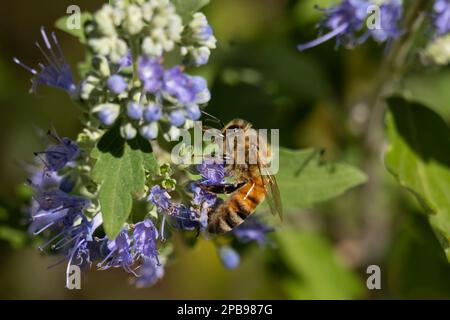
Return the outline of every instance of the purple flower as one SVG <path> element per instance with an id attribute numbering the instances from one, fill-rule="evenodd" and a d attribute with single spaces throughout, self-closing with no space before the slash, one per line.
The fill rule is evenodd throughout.
<path id="1" fill-rule="evenodd" d="M 143 288 L 148 287 L 153 285 L 160 279 L 164 276 L 164 270 L 163 266 L 159 263 L 157 259 L 153 257 L 145 258 L 143 263 L 140 269 L 140 271 L 135 281 L 135 285 L 139 288 Z"/>
<path id="2" fill-rule="evenodd" d="M 188 105 L 186 108 L 186 114 L 188 118 L 195 121 L 200 119 L 201 117 L 201 111 L 198 105 L 194 104 L 192 105 Z"/>
<path id="3" fill-rule="evenodd" d="M 72 245 L 67 251 L 68 262 L 66 275 L 66 279 L 69 280 L 69 269 L 71 265 L 76 265 L 81 267 L 90 266 L 94 257 L 95 259 L 97 255 L 93 253 L 95 247 L 93 235 L 95 231 L 103 222 L 100 214 L 98 214 L 89 222 L 85 216 L 83 216 L 80 224 L 72 227 L 70 231 L 70 240 L 66 241 L 66 245 Z"/>
<path id="4" fill-rule="evenodd" d="M 132 57 L 131 50 L 128 50 L 127 54 L 126 54 L 119 60 L 118 64 L 118 68 L 117 72 L 119 72 L 125 68 L 130 67 L 132 64 Z"/>
<path id="5" fill-rule="evenodd" d="M 159 186 L 160 185 L 156 185 L 151 188 L 150 193 L 148 197 L 148 201 L 152 202 L 160 211 L 167 211 L 169 208 L 170 204 L 170 200 L 171 198 L 167 191 Z"/>
<path id="6" fill-rule="evenodd" d="M 208 163 L 208 161 L 204 161 L 204 162 L 196 167 L 197 172 L 202 176 L 203 180 L 201 180 L 201 183 L 207 185 L 215 185 L 222 184 L 224 183 L 225 175 L 225 169 L 223 164 Z"/>
<path id="7" fill-rule="evenodd" d="M 75 160 L 80 154 L 80 150 L 77 144 L 68 138 L 65 137 L 61 139 L 56 135 L 52 135 L 59 143 L 55 145 L 52 145 L 46 148 L 45 152 L 36 153 L 36 155 L 43 155 L 46 157 L 43 160 L 46 166 L 47 170 L 55 172 L 60 170 L 64 168 L 68 163 Z"/>
<path id="8" fill-rule="evenodd" d="M 121 267 L 128 272 L 135 274 L 134 270 L 132 268 L 134 261 L 132 252 L 131 247 L 131 242 L 127 230 L 124 228 L 114 240 L 108 240 L 107 245 L 108 253 L 101 263 L 98 264 L 98 268 L 101 270 L 105 270 L 111 268 L 117 268 Z"/>
<path id="9" fill-rule="evenodd" d="M 183 125 L 185 123 L 186 119 L 183 111 L 181 110 L 176 110 L 174 111 L 173 111 L 168 115 L 169 121 L 173 126 L 179 127 Z"/>
<path id="10" fill-rule="evenodd" d="M 320 30 L 327 29 L 331 31 L 313 41 L 298 46 L 298 50 L 302 51 L 313 47 L 323 43 L 333 38 L 336 38 L 337 46 L 343 44 L 347 46 L 353 46 L 358 42 L 356 38 L 356 33 L 362 29 L 367 15 L 368 2 L 364 0 L 344 0 L 339 4 L 327 9 L 321 9 L 325 16 L 319 24 Z"/>
<path id="11" fill-rule="evenodd" d="M 269 242 L 267 238 L 267 234 L 274 231 L 274 229 L 266 225 L 258 220 L 258 219 L 251 216 L 242 224 L 237 227 L 232 231 L 236 237 L 239 242 L 243 243 L 247 243 L 252 241 L 256 241 L 261 246 Z"/>
<path id="12" fill-rule="evenodd" d="M 211 26 L 209 25 L 202 25 L 204 26 L 200 26 L 196 31 L 197 31 L 195 35 L 200 41 L 204 41 L 205 42 L 209 40 L 210 40 L 211 37 L 213 37 L 213 30 Z"/>
<path id="13" fill-rule="evenodd" d="M 441 36 L 449 32 L 450 32 L 450 0 L 436 0 L 434 4 L 435 18 L 434 24 L 435 24 L 436 31 L 438 36 Z"/>
<path id="14" fill-rule="evenodd" d="M 151 103 L 145 107 L 144 114 L 144 120 L 148 122 L 152 122 L 160 120 L 160 119 L 162 116 L 162 109 L 160 105 L 153 103 Z"/>
<path id="15" fill-rule="evenodd" d="M 128 85 L 123 77 L 119 75 L 113 75 L 108 78 L 107 83 L 108 88 L 114 93 L 116 94 L 120 94 L 124 92 L 127 89 Z"/>
<path id="16" fill-rule="evenodd" d="M 240 263 L 240 258 L 239 253 L 232 248 L 228 246 L 220 246 L 218 250 L 219 256 L 225 268 L 230 269 L 234 269 L 238 267 Z"/>
<path id="17" fill-rule="evenodd" d="M 204 207 L 209 208 L 215 205 L 218 199 L 217 195 L 204 189 L 199 186 L 199 183 L 195 182 L 189 185 L 189 188 L 193 195 L 192 203 L 194 207 Z"/>
<path id="18" fill-rule="evenodd" d="M 40 71 L 29 67 L 16 58 L 13 59 L 15 63 L 21 66 L 34 75 L 32 82 L 31 92 L 36 93 L 38 85 L 45 85 L 64 90 L 71 95 L 76 94 L 76 87 L 74 83 L 70 68 L 65 60 L 54 32 L 51 33 L 51 38 L 56 48 L 55 51 L 45 31 L 44 27 L 41 27 L 41 34 L 44 41 L 47 53 L 37 41 L 36 45 L 44 56 L 46 63 L 39 63 Z"/>
<path id="19" fill-rule="evenodd" d="M 59 189 L 45 190 L 40 190 L 35 188 L 33 197 L 39 205 L 39 210 L 58 212 L 66 209 L 81 210 L 86 207 L 90 203 L 86 198 L 70 195 Z"/>
<path id="20" fill-rule="evenodd" d="M 166 71 L 164 75 L 164 89 L 168 94 L 177 99 L 180 104 L 185 105 L 195 102 L 196 94 L 197 93 L 192 78 L 183 72 L 181 66 L 176 66 Z"/>
<path id="21" fill-rule="evenodd" d="M 390 39 L 395 39 L 400 36 L 401 32 L 399 28 L 399 23 L 402 17 L 403 13 L 403 9 L 401 1 L 397 0 L 390 0 L 383 3 L 380 7 L 380 24 L 379 28 L 375 28 L 370 30 L 369 31 L 375 41 L 380 42 L 384 42 Z"/>
<path id="22" fill-rule="evenodd" d="M 158 259 L 158 252 L 156 246 L 156 241 L 158 237 L 158 232 L 153 223 L 150 219 L 145 219 L 145 220 L 135 225 L 133 236 L 134 242 L 133 249 L 135 256 L 140 257 L 150 258 L 152 257 Z"/>
<path id="23" fill-rule="evenodd" d="M 48 171 L 47 169 L 42 170 L 41 168 L 30 167 L 29 172 L 30 170 L 31 176 L 29 180 L 31 185 L 41 190 L 48 190 L 58 188 L 63 178 L 59 176 L 57 172 L 52 171 Z"/>
<path id="24" fill-rule="evenodd" d="M 113 125 L 119 116 L 120 114 L 120 105 L 111 103 L 105 103 L 107 104 L 102 104 L 95 107 L 93 110 L 94 113 L 97 113 L 97 116 L 102 123 L 103 124 L 107 126 L 109 126 Z"/>
<path id="25" fill-rule="evenodd" d="M 161 64 L 159 59 L 144 57 L 140 57 L 138 64 L 138 73 L 140 80 L 144 83 L 144 87 L 145 91 L 150 93 L 155 94 L 162 88 L 162 82 L 164 73 L 164 69 Z"/>
<path id="26" fill-rule="evenodd" d="M 141 105 L 139 103 L 135 102 L 130 102 L 127 107 L 127 114 L 129 118 L 133 120 L 140 120 L 143 114 L 143 109 Z"/>
<path id="27" fill-rule="evenodd" d="M 190 210 L 192 209 L 183 205 L 179 205 L 176 209 L 171 211 L 170 220 L 172 227 L 184 230 L 192 231 L 201 227 L 200 215 L 194 210 Z M 204 227 L 206 228 L 206 224 Z"/>

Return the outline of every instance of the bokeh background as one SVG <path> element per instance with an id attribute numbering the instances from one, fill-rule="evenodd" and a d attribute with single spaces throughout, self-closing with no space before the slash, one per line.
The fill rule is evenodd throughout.
<path id="1" fill-rule="evenodd" d="M 380 210 L 376 217 L 366 217 L 361 202 L 361 188 L 357 188 L 334 200 L 291 215 L 288 221 L 295 229 L 279 228 L 275 246 L 262 249 L 255 246 L 246 252 L 240 267 L 232 272 L 223 268 L 212 244 L 203 240 L 194 248 L 189 248 L 180 241 L 175 241 L 178 253 L 166 270 L 166 278 L 150 289 L 136 289 L 128 283 L 129 275 L 119 269 L 105 272 L 92 270 L 84 274 L 81 291 L 65 290 L 65 264 L 48 269 L 58 258 L 41 255 L 32 239 L 26 236 L 26 216 L 23 211 L 25 194 L 23 183 L 27 175 L 24 164 L 32 160 L 34 151 L 41 150 L 45 143 L 41 133 L 53 125 L 61 136 L 75 137 L 80 128 L 78 108 L 69 101 L 64 93 L 41 87 L 37 95 L 28 95 L 30 75 L 11 62 L 15 55 L 30 65 L 35 65 L 41 57 L 33 42 L 38 39 L 41 24 L 51 30 L 56 19 L 64 15 L 69 5 L 76 4 L 83 10 L 96 10 L 104 1 L 82 0 L 35 1 L 17 0 L 3 2 L 0 24 L 0 299 L 178 299 L 246 299 L 250 298 L 301 299 L 341 299 L 450 298 L 450 267 L 421 209 L 407 192 L 399 189 L 387 172 L 383 176 L 383 192 L 373 196 Z M 361 135 L 368 113 L 360 101 L 369 94 L 383 55 L 383 48 L 370 43 L 353 50 L 335 50 L 331 42 L 303 53 L 296 52 L 296 45 L 316 37 L 314 25 L 320 15 L 312 6 L 332 2 L 320 0 L 213 0 L 204 10 L 215 31 L 219 46 L 212 56 L 210 64 L 199 71 L 209 79 L 213 97 L 207 111 L 226 121 L 238 117 L 245 118 L 261 128 L 280 128 L 282 146 L 293 148 L 317 147 L 325 150 L 325 159 L 346 162 L 361 168 L 364 164 L 364 153 L 360 146 Z M 72 36 L 57 32 L 68 62 L 74 67 L 84 58 L 83 49 Z M 366 287 L 366 267 L 371 264 L 380 265 L 382 272 L 382 290 L 369 291 Z M 450 86 L 450 77 L 443 76 L 439 85 L 444 88 Z"/>

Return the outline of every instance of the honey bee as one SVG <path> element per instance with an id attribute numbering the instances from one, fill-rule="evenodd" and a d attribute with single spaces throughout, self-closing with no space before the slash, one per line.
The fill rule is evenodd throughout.
<path id="1" fill-rule="evenodd" d="M 258 206 L 265 200 L 268 202 L 271 212 L 275 215 L 279 215 L 282 219 L 282 206 L 277 182 L 274 176 L 269 174 L 267 167 L 267 156 L 271 156 L 270 146 L 258 133 L 249 122 L 236 118 L 222 128 L 222 133 L 225 143 L 229 143 L 230 137 L 226 135 L 232 132 L 237 132 L 244 133 L 245 141 L 244 146 L 245 162 L 236 162 L 238 144 L 226 157 L 233 158 L 231 163 L 227 161 L 225 167 L 226 175 L 233 177 L 234 183 L 228 184 L 201 186 L 204 189 L 217 194 L 228 194 L 228 197 L 210 210 L 208 214 L 208 232 L 214 234 L 222 234 L 230 231 L 244 222 L 249 216 L 253 214 Z M 249 161 L 255 159 L 257 161 Z"/>

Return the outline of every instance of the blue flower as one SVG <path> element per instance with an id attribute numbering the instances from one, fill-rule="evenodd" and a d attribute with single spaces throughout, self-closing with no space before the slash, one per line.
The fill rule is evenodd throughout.
<path id="1" fill-rule="evenodd" d="M 31 185 L 41 190 L 48 190 L 58 188 L 63 178 L 57 172 L 51 171 L 37 167 L 32 166 L 29 169 L 31 176 L 29 180 Z"/>
<path id="2" fill-rule="evenodd" d="M 180 205 L 176 207 L 176 209 L 171 211 L 170 218 L 171 226 L 179 229 L 186 230 L 190 231 L 198 229 L 199 227 L 206 228 L 206 225 L 203 226 L 198 213 L 194 210 L 184 205 Z"/>
<path id="3" fill-rule="evenodd" d="M 36 155 L 45 155 L 45 159 L 43 159 L 47 169 L 54 172 L 60 170 L 66 166 L 70 162 L 76 160 L 80 153 L 80 149 L 76 143 L 70 139 L 65 137 L 61 139 L 56 135 L 52 135 L 59 143 L 55 145 L 52 145 L 46 148 L 45 152 L 36 153 Z"/>
<path id="4" fill-rule="evenodd" d="M 375 41 L 380 42 L 384 42 L 393 39 L 395 39 L 401 35 L 401 32 L 399 28 L 399 23 L 402 17 L 403 13 L 403 9 L 402 4 L 400 0 L 390 0 L 383 3 L 380 7 L 380 27 L 369 30 L 370 33 Z"/>
<path id="5" fill-rule="evenodd" d="M 209 185 L 217 185 L 222 184 L 224 183 L 225 175 L 225 169 L 223 164 L 208 163 L 208 161 L 204 161 L 204 162 L 196 167 L 197 172 L 201 175 L 203 179 L 201 181 L 202 184 Z"/>
<path id="6" fill-rule="evenodd" d="M 31 92 L 36 93 L 38 85 L 45 85 L 64 90 L 71 95 L 76 94 L 76 87 L 74 83 L 71 71 L 69 66 L 65 60 L 54 32 L 51 33 L 51 38 L 56 48 L 56 51 L 53 47 L 45 31 L 44 27 L 41 28 L 41 33 L 47 52 L 44 49 L 37 41 L 36 45 L 43 55 L 46 61 L 45 63 L 39 63 L 40 71 L 29 67 L 16 58 L 13 59 L 15 63 L 21 66 L 33 74 Z"/>
<path id="7" fill-rule="evenodd" d="M 198 105 L 194 104 L 190 105 L 189 104 L 186 108 L 186 114 L 188 118 L 195 121 L 200 119 L 201 117 L 201 111 Z"/>
<path id="8" fill-rule="evenodd" d="M 144 83 L 144 87 L 145 91 L 150 93 L 155 94 L 162 88 L 162 84 L 164 72 L 164 68 L 161 64 L 159 59 L 144 57 L 140 57 L 138 64 L 138 73 L 140 80 Z"/>
<path id="9" fill-rule="evenodd" d="M 109 126 L 113 125 L 119 116 L 120 114 L 120 105 L 111 103 L 105 103 L 107 104 L 102 104 L 95 107 L 92 111 L 97 114 L 97 116 L 102 123 L 103 124 L 107 126 Z"/>
<path id="10" fill-rule="evenodd" d="M 108 78 L 107 83 L 108 88 L 114 93 L 116 94 L 120 94 L 126 90 L 128 86 L 128 85 L 123 77 L 119 75 L 113 75 Z"/>
<path id="11" fill-rule="evenodd" d="M 125 68 L 130 67 L 132 64 L 132 57 L 131 50 L 128 50 L 127 54 L 126 54 L 119 60 L 118 64 L 118 68 L 117 72 L 119 72 Z"/>
<path id="12" fill-rule="evenodd" d="M 156 258 L 152 257 L 149 258 L 145 258 L 135 281 L 134 280 L 135 285 L 139 288 L 143 288 L 148 287 L 153 285 L 160 279 L 164 276 L 164 267 L 160 264 Z"/>
<path id="13" fill-rule="evenodd" d="M 35 188 L 33 197 L 39 205 L 39 210 L 58 212 L 67 209 L 80 210 L 84 208 L 89 204 L 88 200 L 82 197 L 75 196 L 68 194 L 63 191 L 59 189 L 45 190 L 40 190 Z"/>
<path id="14" fill-rule="evenodd" d="M 160 105 L 153 103 L 151 103 L 147 105 L 144 110 L 144 120 L 147 122 L 152 122 L 160 120 L 162 116 L 162 109 Z"/>
<path id="15" fill-rule="evenodd" d="M 437 34 L 439 36 L 445 35 L 446 33 L 450 32 L 450 0 L 436 0 L 434 4 L 435 18 L 434 22 Z"/>
<path id="16" fill-rule="evenodd" d="M 68 271 L 71 265 L 76 265 L 81 267 L 90 266 L 93 260 L 98 254 L 92 249 L 98 247 L 94 245 L 95 241 L 93 237 L 94 232 L 103 222 L 100 214 L 98 214 L 90 221 L 83 215 L 80 224 L 73 226 L 70 230 L 69 234 L 71 238 L 67 241 L 65 245 L 73 244 L 67 251 L 68 262 L 67 271 L 67 280 L 69 275 Z"/>
<path id="17" fill-rule="evenodd" d="M 228 246 L 220 246 L 218 250 L 219 256 L 225 268 L 230 269 L 234 269 L 238 267 L 240 263 L 240 257 L 239 253 L 232 248 Z"/>
<path id="18" fill-rule="evenodd" d="M 243 243 L 247 243 L 253 241 L 257 242 L 261 246 L 269 242 L 267 238 L 267 234 L 274 231 L 274 229 L 268 226 L 261 222 L 255 217 L 251 216 L 242 224 L 237 227 L 232 231 L 239 242 Z"/>
<path id="19" fill-rule="evenodd" d="M 327 9 L 321 9 L 325 16 L 319 24 L 320 30 L 327 29 L 331 31 L 313 41 L 298 46 L 298 50 L 302 51 L 313 47 L 323 43 L 333 38 L 336 38 L 337 46 L 342 44 L 348 46 L 354 46 L 357 42 L 356 33 L 362 29 L 367 15 L 368 2 L 364 0 L 344 0 L 339 4 Z"/>
<path id="20" fill-rule="evenodd" d="M 170 203 L 171 198 L 167 191 L 159 186 L 160 185 L 156 185 L 151 188 L 150 193 L 148 197 L 148 201 L 152 202 L 160 211 L 166 211 L 169 209 Z"/>
<path id="21" fill-rule="evenodd" d="M 203 25 L 197 28 L 195 35 L 199 41 L 206 42 L 210 40 L 214 35 L 214 33 L 212 28 L 208 23 L 207 25 Z"/>
<path id="22" fill-rule="evenodd" d="M 164 89 L 168 94 L 177 99 L 180 104 L 185 105 L 195 102 L 196 94 L 197 92 L 191 77 L 184 73 L 180 66 L 176 66 L 166 71 L 164 75 Z"/>
<path id="23" fill-rule="evenodd" d="M 98 264 L 98 268 L 101 270 L 105 270 L 111 268 L 118 268 L 120 267 L 127 271 L 127 272 L 135 274 L 133 267 L 135 261 L 133 257 L 130 238 L 128 234 L 128 230 L 124 228 L 114 240 L 107 240 L 107 247 L 108 253 L 101 263 Z"/>
<path id="24" fill-rule="evenodd" d="M 158 252 L 156 246 L 156 241 L 158 238 L 158 232 L 153 223 L 150 219 L 145 219 L 145 220 L 135 225 L 133 235 L 134 243 L 132 248 L 136 257 L 155 258 L 158 260 Z"/>
<path id="25" fill-rule="evenodd" d="M 140 120 L 143 114 L 143 109 L 141 105 L 139 103 L 135 102 L 130 102 L 127 106 L 127 114 L 129 118 L 133 120 Z"/>
<path id="26" fill-rule="evenodd" d="M 169 122 L 174 126 L 178 127 L 182 126 L 185 122 L 186 120 L 184 112 L 181 110 L 174 110 L 176 111 L 172 111 L 168 116 Z"/>

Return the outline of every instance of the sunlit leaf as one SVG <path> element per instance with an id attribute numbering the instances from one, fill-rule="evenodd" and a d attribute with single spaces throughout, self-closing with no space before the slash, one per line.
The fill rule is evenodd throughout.
<path id="1" fill-rule="evenodd" d="M 126 143 L 121 137 L 118 128 L 113 128 L 104 135 L 93 152 L 93 157 L 97 159 L 92 174 L 94 181 L 100 184 L 99 200 L 101 207 L 105 231 L 110 239 L 114 239 L 118 234 L 127 220 L 132 209 L 133 196 L 137 198 L 142 197 L 144 192 L 145 176 L 145 169 L 154 168 L 155 161 L 149 142 L 139 138 Z"/>
<path id="2" fill-rule="evenodd" d="M 87 21 L 92 19 L 92 14 L 88 12 L 83 12 L 80 16 L 80 28 L 69 28 L 68 23 L 67 24 L 68 20 L 71 16 L 65 16 L 60 18 L 56 21 L 55 26 L 59 29 L 68 33 L 78 38 L 81 43 L 84 43 L 86 39 L 83 30 L 84 30 L 83 26 L 86 22 Z"/>
<path id="3" fill-rule="evenodd" d="M 348 190 L 365 182 L 367 178 L 366 175 L 356 168 L 346 164 L 336 163 L 323 163 L 320 158 L 321 154 L 319 150 L 303 150 L 297 151 L 281 148 L 280 151 L 280 167 L 279 172 L 276 177 L 279 185 L 284 208 L 289 209 L 308 208 L 317 203 L 328 200 L 343 194 Z"/>

